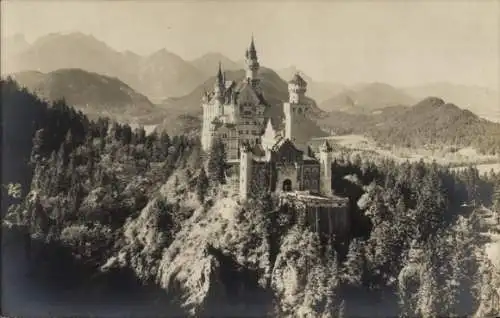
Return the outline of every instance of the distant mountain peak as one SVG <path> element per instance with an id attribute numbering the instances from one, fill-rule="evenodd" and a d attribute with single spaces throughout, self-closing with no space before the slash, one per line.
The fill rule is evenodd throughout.
<path id="1" fill-rule="evenodd" d="M 209 77 L 216 74 L 217 68 L 220 62 L 224 71 L 243 69 L 243 65 L 232 60 L 223 54 L 219 52 L 212 52 L 205 53 L 205 54 L 191 61 L 191 64 L 207 77 Z"/>
<path id="2" fill-rule="evenodd" d="M 437 106 L 441 106 L 445 104 L 445 102 L 442 98 L 430 96 L 425 98 L 416 104 L 415 107 L 418 107 L 424 105 L 429 105 L 437 107 Z"/>

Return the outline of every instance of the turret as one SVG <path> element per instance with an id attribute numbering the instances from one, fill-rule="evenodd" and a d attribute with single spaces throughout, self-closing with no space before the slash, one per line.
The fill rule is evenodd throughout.
<path id="1" fill-rule="evenodd" d="M 284 103 L 285 125 L 285 138 L 287 138 L 294 142 L 296 147 L 307 153 L 307 148 L 304 134 L 300 134 L 300 125 L 303 123 L 305 115 L 308 111 L 309 107 L 304 97 L 306 92 L 307 84 L 303 78 L 299 74 L 295 74 L 292 79 L 288 82 L 289 94 L 289 101 Z"/>
<path id="2" fill-rule="evenodd" d="M 260 66 L 260 65 L 258 61 L 257 53 L 255 47 L 254 40 L 253 36 L 252 36 L 250 45 L 245 54 L 246 72 L 246 77 L 248 82 L 250 82 L 256 89 L 259 85 L 258 73 Z"/>
<path id="3" fill-rule="evenodd" d="M 332 180 L 332 158 L 331 154 L 332 152 L 332 148 L 326 140 L 319 148 L 320 173 L 320 192 L 324 195 L 328 196 L 332 195 L 332 188 L 331 184 Z"/>
<path id="4" fill-rule="evenodd" d="M 240 180 L 238 181 L 240 182 L 239 189 L 240 189 L 239 194 L 241 200 L 246 200 L 251 194 L 252 169 L 252 154 L 251 150 L 249 146 L 244 144 L 240 148 L 240 172 L 239 176 Z"/>
<path id="5" fill-rule="evenodd" d="M 216 97 L 221 97 L 223 96 L 224 86 L 224 76 L 222 70 L 221 64 L 219 61 L 219 65 L 215 83 L 214 84 L 214 93 Z"/>
<path id="6" fill-rule="evenodd" d="M 307 82 L 297 73 L 295 73 L 291 80 L 288 83 L 289 98 L 289 102 L 292 104 L 299 104 L 304 101 L 305 93 L 307 90 Z"/>

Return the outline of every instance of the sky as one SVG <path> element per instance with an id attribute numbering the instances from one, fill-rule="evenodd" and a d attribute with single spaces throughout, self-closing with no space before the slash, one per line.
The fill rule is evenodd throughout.
<path id="1" fill-rule="evenodd" d="M 398 2 L 394 1 L 266 1 L 73 1 L 24 1 L 6 0 L 1 2 L 2 37 L 22 33 L 30 43 L 45 34 L 57 32 L 65 33 L 77 31 L 92 35 L 119 51 L 130 50 L 140 54 L 149 54 L 163 47 L 189 61 L 208 52 L 220 52 L 234 60 L 241 59 L 253 33 L 261 64 L 275 69 L 294 65 L 315 80 L 349 84 L 361 82 L 384 82 L 399 86 L 409 86 L 444 81 L 460 84 L 485 86 L 498 89 L 500 82 L 500 0 L 438 1 L 431 0 Z"/>

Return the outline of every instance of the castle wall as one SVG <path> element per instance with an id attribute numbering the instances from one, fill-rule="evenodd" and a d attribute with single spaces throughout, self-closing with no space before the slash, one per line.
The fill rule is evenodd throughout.
<path id="1" fill-rule="evenodd" d="M 277 167 L 276 191 L 277 192 L 283 192 L 283 187 L 285 180 L 291 180 L 291 187 L 290 191 L 295 191 L 300 190 L 300 185 L 298 175 L 298 171 L 297 167 L 293 164 L 282 164 Z"/>
<path id="2" fill-rule="evenodd" d="M 251 183 L 253 172 L 253 165 L 252 154 L 248 151 L 244 149 L 240 152 L 239 177 L 239 192 L 240 198 L 244 200 L 248 198 L 251 194 Z"/>
<path id="3" fill-rule="evenodd" d="M 285 123 L 285 138 L 289 139 L 294 143 L 297 148 L 307 154 L 307 148 L 308 136 L 302 132 L 301 126 L 306 118 L 305 115 L 309 106 L 305 104 L 298 104 L 286 102 L 284 103 Z"/>
<path id="4" fill-rule="evenodd" d="M 310 205 L 305 208 L 306 225 L 310 227 L 312 231 L 330 236 L 345 237 L 349 232 L 348 207 L 347 205 L 343 206 L 342 205 L 336 206 L 318 206 Z"/>
<path id="5" fill-rule="evenodd" d="M 311 164 L 304 164 L 302 165 L 299 177 L 301 188 L 303 191 L 307 190 L 311 191 L 315 193 L 320 193 L 320 165 L 317 163 L 313 163 Z"/>
<path id="6" fill-rule="evenodd" d="M 214 119 L 222 114 L 221 107 L 219 101 L 216 100 L 211 102 L 202 104 L 203 111 L 202 130 L 201 143 L 202 141 L 202 149 L 209 152 L 213 138 L 212 122 Z"/>
<path id="7" fill-rule="evenodd" d="M 324 151 L 320 151 L 319 157 L 321 166 L 320 167 L 320 192 L 326 195 L 332 195 L 332 159 L 331 152 Z"/>
<path id="8" fill-rule="evenodd" d="M 238 141 L 238 133 L 235 127 L 221 126 L 215 131 L 214 136 L 220 138 L 224 144 L 227 158 L 228 160 L 237 159 L 238 157 L 239 144 Z"/>

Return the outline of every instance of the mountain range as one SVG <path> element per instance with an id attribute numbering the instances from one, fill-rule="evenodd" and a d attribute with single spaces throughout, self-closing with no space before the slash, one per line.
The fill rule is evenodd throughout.
<path id="1" fill-rule="evenodd" d="M 326 111 L 342 111 L 350 113 L 359 113 L 370 112 L 377 109 L 394 106 L 403 105 L 412 105 L 416 100 L 402 91 L 387 84 L 381 83 L 369 83 L 367 84 L 359 84 L 345 89 L 339 93 L 321 103 L 320 108 Z"/>
<path id="2" fill-rule="evenodd" d="M 4 74 L 30 70 L 46 73 L 61 69 L 79 68 L 84 70 L 118 78 L 134 89 L 144 94 L 153 100 L 160 100 L 168 96 L 183 95 L 188 93 L 195 87 L 204 81 L 205 77 L 197 68 L 177 55 L 166 50 L 162 49 L 147 56 L 141 56 L 130 51 L 118 52 L 92 36 L 77 32 L 66 34 L 50 34 L 38 39 L 33 43 L 19 51 L 6 50 L 2 65 Z M 12 46 L 14 39 L 10 38 L 4 41 L 7 48 Z"/>
<path id="3" fill-rule="evenodd" d="M 304 79 L 308 83 L 307 90 L 307 95 L 314 99 L 317 103 L 321 104 L 322 102 L 345 89 L 347 87 L 344 85 L 339 83 L 335 83 L 316 81 L 294 65 L 293 65 L 286 68 L 282 68 L 275 71 L 282 79 L 287 80 L 293 77 L 294 74 L 299 73 Z"/>
<path id="4" fill-rule="evenodd" d="M 428 97 L 411 106 L 395 106 L 374 110 L 370 113 L 350 113 L 339 111 L 331 111 L 328 115 L 318 119 L 318 125 L 334 134 L 362 134 L 372 137 L 382 145 L 396 145 L 406 147 L 422 147 L 427 145 L 464 146 L 471 146 L 485 153 L 498 153 L 500 149 L 500 124 L 483 119 L 468 110 L 460 108 L 452 103 L 448 103 L 437 97 Z"/>
<path id="5" fill-rule="evenodd" d="M 134 90 L 118 79 L 99 74 L 78 69 L 61 69 L 47 73 L 35 71 L 26 71 L 10 74 L 13 79 L 44 100 L 53 101 L 65 99 L 67 103 L 82 111 L 89 117 L 94 119 L 100 116 L 108 116 L 119 121 L 147 123 L 160 116 L 163 110 L 152 103 L 148 98 Z"/>
<path id="6" fill-rule="evenodd" d="M 218 64 L 221 63 L 222 69 L 225 71 L 232 71 L 237 70 L 244 69 L 244 61 L 234 61 L 230 59 L 222 54 L 218 52 L 209 52 L 198 58 L 189 62 L 202 73 L 204 77 L 208 79 L 216 73 L 218 69 Z"/>
<path id="7" fill-rule="evenodd" d="M 2 73 L 13 73 L 15 79 L 44 98 L 51 100 L 63 97 L 69 102 L 92 117 L 99 115 L 107 115 L 114 119 L 145 124 L 160 124 L 158 128 L 173 132 L 197 131 L 200 127 L 201 97 L 204 91 L 212 88 L 218 63 L 221 62 L 227 79 L 241 80 L 244 76 L 243 61 L 234 61 L 218 52 L 210 52 L 189 62 L 164 48 L 145 57 L 129 51 L 118 52 L 92 36 L 79 33 L 51 34 L 40 38 L 30 45 L 21 34 L 2 40 Z M 396 87 L 383 83 L 365 83 L 350 85 L 316 81 L 294 65 L 274 71 L 265 67 L 260 68 L 264 94 L 270 105 L 269 116 L 277 122 L 282 121 L 282 102 L 288 98 L 287 81 L 294 73 L 300 73 L 308 83 L 308 94 L 313 105 L 313 118 L 319 120 L 320 125 L 330 129 L 334 121 L 337 131 L 352 130 L 353 115 L 364 115 L 354 117 L 358 123 L 353 125 L 369 127 L 379 127 L 383 125 L 379 121 L 382 116 L 394 119 L 391 114 L 430 96 L 437 96 L 489 120 L 500 120 L 500 108 L 498 91 L 481 87 L 439 83 L 410 87 Z M 314 135 L 323 133 L 313 122 L 307 130 Z M 378 126 L 372 126 L 371 122 L 377 122 Z"/>
<path id="8" fill-rule="evenodd" d="M 448 83 L 446 82 L 437 82 L 424 85 L 404 88 L 403 89 L 407 94 L 416 98 L 421 99 L 427 96 L 438 96 L 443 99 L 469 110 L 481 117 L 493 121 L 500 122 L 500 97 L 499 92 L 492 89 L 479 86 L 472 86 Z"/>

